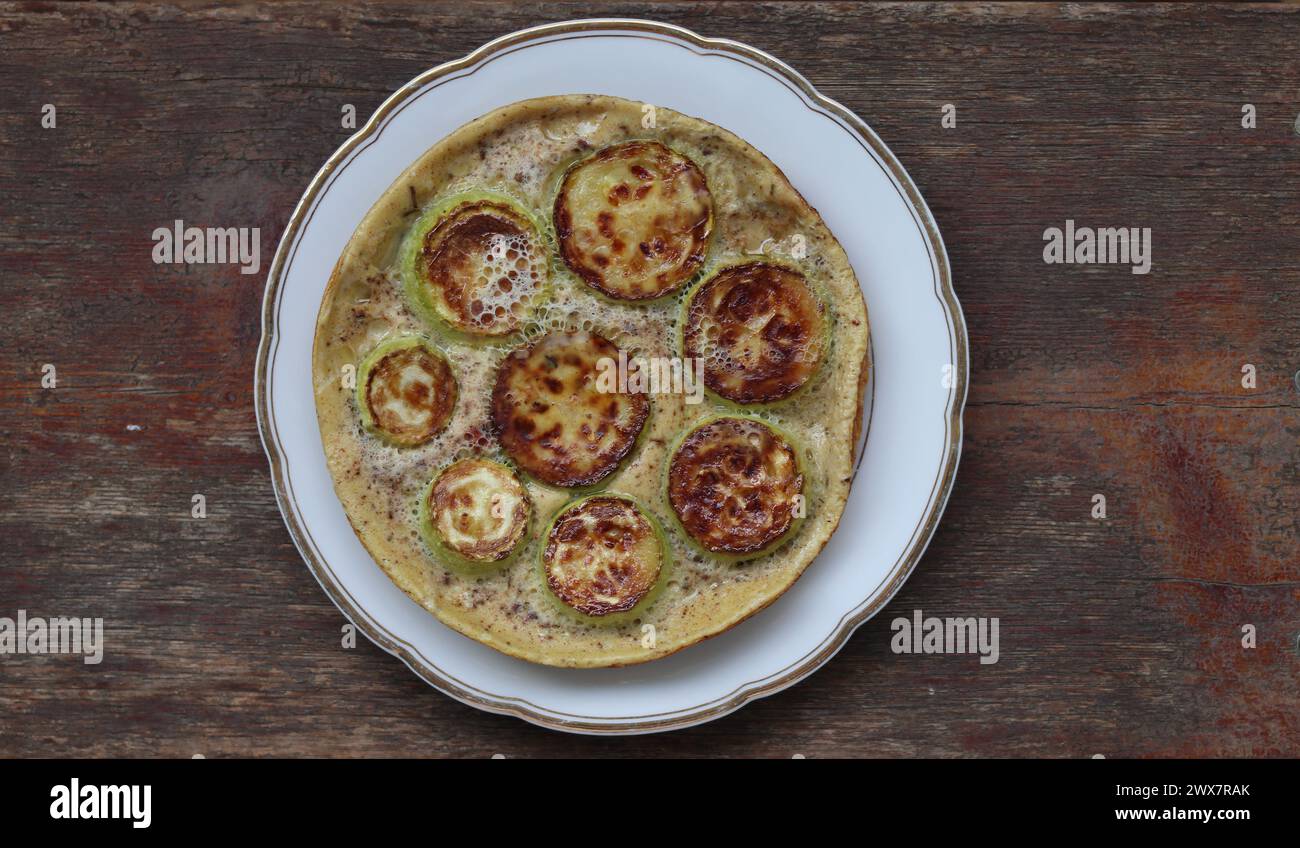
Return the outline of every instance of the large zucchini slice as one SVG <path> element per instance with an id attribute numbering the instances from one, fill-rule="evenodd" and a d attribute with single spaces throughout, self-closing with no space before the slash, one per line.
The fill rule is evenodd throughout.
<path id="1" fill-rule="evenodd" d="M 810 381 L 825 357 L 829 343 L 829 323 L 824 306 L 799 270 L 772 262 L 762 261 L 730 265 L 712 274 L 694 288 L 684 302 L 681 324 L 683 356 L 702 361 L 705 387 L 723 398 L 745 406 L 787 399 Z"/>
<path id="2" fill-rule="evenodd" d="M 667 295 L 693 278 L 704 262 L 713 225 L 713 202 L 703 171 L 688 158 L 656 141 L 634 141 L 607 147 L 573 165 L 563 176 L 554 205 L 553 218 L 561 256 L 571 271 L 603 295 L 623 301 L 648 301 Z"/>
<path id="3" fill-rule="evenodd" d="M 671 565 L 660 525 L 630 497 L 614 494 L 600 494 L 586 497 L 563 507 L 553 518 L 541 543 L 540 569 L 547 592 L 565 611 L 591 623 L 616 624 L 635 619 L 654 601 L 666 583 Z"/>
<path id="4" fill-rule="evenodd" d="M 649 399 L 645 394 L 605 389 L 599 377 L 604 364 L 617 362 L 620 349 L 602 336 L 589 332 L 554 332 L 507 355 L 500 365 L 492 396 L 491 413 L 495 433 L 504 451 L 522 471 L 539 481 L 558 487 L 583 487 L 596 484 L 612 473 L 633 449 L 649 415 Z"/>
<path id="5" fill-rule="evenodd" d="M 469 337 L 496 338 L 516 332 L 526 320 L 532 305 L 541 297 L 548 280 L 549 257 L 531 215 L 514 200 L 503 195 L 477 192 L 455 196 L 424 213 L 408 234 L 402 248 L 401 271 L 407 299 L 425 320 Z"/>
<path id="6" fill-rule="evenodd" d="M 750 559 L 771 551 L 794 535 L 804 513 L 805 482 L 800 455 L 790 437 L 767 423 L 751 417 L 722 415 L 705 421 L 686 432 L 672 450 L 666 475 L 667 499 L 683 531 L 699 548 L 728 560 Z"/>

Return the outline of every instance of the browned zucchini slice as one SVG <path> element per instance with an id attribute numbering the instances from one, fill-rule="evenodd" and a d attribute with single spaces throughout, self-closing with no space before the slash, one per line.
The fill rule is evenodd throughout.
<path id="1" fill-rule="evenodd" d="M 394 445 L 408 447 L 423 444 L 444 428 L 453 414 L 457 397 L 457 383 L 446 358 L 420 337 L 403 337 L 381 344 L 364 359 L 358 373 L 357 401 L 363 423 L 367 430 Z"/>
<path id="2" fill-rule="evenodd" d="M 540 558 L 543 577 L 548 593 L 567 610 L 588 620 L 612 624 L 633 618 L 652 603 L 666 581 L 669 563 L 662 533 L 656 522 L 631 499 L 621 495 L 594 495 L 568 505 L 555 516 L 544 538 Z"/>
<path id="3" fill-rule="evenodd" d="M 521 470 L 538 480 L 559 487 L 589 486 L 607 477 L 632 450 L 649 414 L 649 401 L 645 394 L 602 391 L 597 379 L 603 357 L 617 362 L 620 349 L 601 335 L 585 332 L 554 332 L 507 355 L 500 366 L 492 397 L 492 425 L 503 449 Z"/>
<path id="4" fill-rule="evenodd" d="M 650 300 L 666 295 L 691 280 L 703 264 L 713 225 L 713 203 L 704 173 L 693 161 L 655 141 L 634 141 L 607 147 L 573 166 L 564 176 L 553 208 L 554 222 L 562 258 L 568 267 L 589 285 L 611 298 L 630 301 Z"/>
<path id="5" fill-rule="evenodd" d="M 767 262 L 755 262 L 725 267 L 695 288 L 684 306 L 682 338 L 684 356 L 702 360 L 705 386 L 720 396 L 740 404 L 765 403 L 785 399 L 809 382 L 824 358 L 828 342 L 828 323 L 823 305 L 798 270 Z"/>
<path id="6" fill-rule="evenodd" d="M 479 193 L 459 196 L 432 209 L 419 220 L 407 238 L 402 257 L 402 273 L 407 297 L 422 316 L 474 337 L 499 337 L 517 331 L 527 316 L 531 300 L 539 297 L 547 281 L 547 258 L 531 216 L 515 202 L 503 196 Z"/>
<path id="7" fill-rule="evenodd" d="M 775 548 L 793 533 L 804 510 L 800 508 L 805 483 L 798 452 L 789 438 L 766 423 L 746 417 L 725 416 L 706 421 L 685 434 L 671 456 L 667 477 L 667 493 L 670 504 L 687 536 L 708 552 L 738 559 L 761 555 Z"/>
<path id="8" fill-rule="evenodd" d="M 526 491 L 512 470 L 503 464 L 480 458 L 469 458 L 455 462 L 443 470 L 427 488 L 421 506 L 421 530 L 430 545 L 449 554 L 460 562 L 475 565 L 503 562 L 518 550 L 527 530 L 531 513 L 531 504 Z"/>

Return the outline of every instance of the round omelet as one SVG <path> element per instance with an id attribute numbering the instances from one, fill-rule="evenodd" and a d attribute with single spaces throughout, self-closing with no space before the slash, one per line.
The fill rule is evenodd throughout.
<path id="1" fill-rule="evenodd" d="M 618 666 L 654 660 L 724 631 L 775 601 L 810 565 L 838 524 L 849 492 L 870 364 L 867 311 L 846 254 L 816 212 L 771 162 L 742 139 L 708 122 L 658 107 L 648 129 L 643 104 L 605 96 L 571 95 L 516 102 L 473 121 L 432 146 L 380 197 L 344 249 L 320 306 L 313 359 L 318 420 L 334 486 L 357 536 L 396 585 L 448 626 L 497 650 L 528 661 L 567 667 Z"/>

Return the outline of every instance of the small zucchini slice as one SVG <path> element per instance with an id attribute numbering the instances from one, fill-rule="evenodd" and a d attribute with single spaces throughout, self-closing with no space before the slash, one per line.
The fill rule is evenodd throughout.
<path id="1" fill-rule="evenodd" d="M 503 195 L 478 192 L 456 196 L 423 214 L 407 236 L 402 249 L 401 266 L 404 289 L 409 302 L 424 319 L 470 337 L 489 338 L 505 336 L 517 331 L 526 319 L 531 302 L 540 297 L 548 279 L 548 256 L 532 216 L 518 203 Z"/>
<path id="2" fill-rule="evenodd" d="M 799 270 L 762 260 L 725 267 L 700 282 L 685 299 L 681 324 L 683 356 L 702 361 L 705 387 L 725 399 L 744 405 L 772 402 L 787 399 L 810 381 L 825 357 L 829 341 L 829 323 L 824 306 Z"/>
<path id="3" fill-rule="evenodd" d="M 390 340 L 379 345 L 364 358 L 358 370 L 356 398 L 363 426 L 371 433 L 395 446 L 411 447 L 423 444 L 443 429 L 452 416 L 457 400 L 457 382 L 445 356 L 423 338 L 407 336 Z"/>
<path id="4" fill-rule="evenodd" d="M 794 534 L 805 510 L 801 508 L 805 481 L 800 457 L 790 437 L 765 422 L 742 416 L 720 416 L 706 421 L 685 433 L 671 453 L 667 475 L 667 499 L 685 534 L 706 552 L 731 560 L 749 559 L 770 552 Z"/>
<path id="5" fill-rule="evenodd" d="M 562 259 L 571 271 L 593 288 L 611 298 L 626 301 L 646 301 L 665 296 L 692 279 L 703 264 L 714 223 L 712 199 L 704 173 L 692 160 L 656 141 L 633 141 L 607 147 L 571 166 L 562 179 L 554 205 L 553 220 Z"/>
<path id="6" fill-rule="evenodd" d="M 552 520 L 542 541 L 540 565 L 546 592 L 566 611 L 590 623 L 615 624 L 633 620 L 652 604 L 667 581 L 670 565 L 667 546 L 660 525 L 630 497 L 614 494 L 599 494 L 580 499 L 562 508 Z"/>
<path id="7" fill-rule="evenodd" d="M 470 458 L 457 461 L 446 467 L 424 490 L 420 504 L 420 530 L 430 548 L 447 555 L 455 564 L 478 566 L 505 563 L 519 550 L 527 532 L 532 509 L 526 490 L 510 468 L 500 463 L 481 458 Z"/>
<path id="8" fill-rule="evenodd" d="M 499 367 L 491 402 L 493 430 L 504 451 L 521 470 L 540 482 L 559 487 L 583 487 L 595 484 L 611 474 L 633 449 L 649 415 L 649 399 L 644 393 L 618 392 L 618 386 L 606 386 L 600 375 L 608 363 L 618 362 L 619 348 L 602 336 L 588 332 L 554 332 L 507 355 Z"/>

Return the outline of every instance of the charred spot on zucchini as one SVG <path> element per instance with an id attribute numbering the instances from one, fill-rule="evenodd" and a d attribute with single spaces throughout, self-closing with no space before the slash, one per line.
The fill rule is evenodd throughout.
<path id="1" fill-rule="evenodd" d="M 625 496 L 608 494 L 587 497 L 562 508 L 552 521 L 544 538 L 540 557 L 542 574 L 547 591 L 564 609 L 591 622 L 614 624 L 631 620 L 652 603 L 666 581 L 669 564 L 666 545 L 659 525 L 631 499 Z"/>
<path id="2" fill-rule="evenodd" d="M 358 372 L 356 399 L 364 427 L 373 434 L 396 446 L 411 447 L 423 444 L 444 428 L 454 412 L 457 396 L 457 382 L 446 358 L 422 337 L 402 337 L 381 344 L 364 358 Z"/>
<path id="3" fill-rule="evenodd" d="M 784 400 L 808 383 L 824 359 L 828 344 L 828 323 L 825 308 L 800 271 L 770 262 L 753 262 L 726 267 L 701 282 L 689 295 L 683 307 L 682 332 L 683 355 L 703 362 L 705 387 L 724 398 L 743 405 Z"/>
<path id="4" fill-rule="evenodd" d="M 508 197 L 486 193 L 463 194 L 436 206 L 420 218 L 405 239 L 401 260 L 402 277 L 408 299 L 426 320 L 437 321 L 455 331 L 477 337 L 501 337 L 517 331 L 527 317 L 530 302 L 539 296 L 548 278 L 548 259 L 532 216 Z"/>
<path id="5" fill-rule="evenodd" d="M 705 551 L 736 559 L 752 558 L 770 551 L 789 538 L 800 520 L 804 481 L 799 455 L 789 438 L 766 423 L 746 417 L 722 416 L 702 423 L 684 435 L 670 457 L 667 479 L 667 495 L 671 507 L 686 534 Z"/>
<path id="6" fill-rule="evenodd" d="M 649 414 L 649 399 L 644 393 L 622 392 L 600 380 L 601 360 L 618 361 L 619 348 L 602 336 L 588 332 L 554 332 L 507 355 L 499 367 L 491 401 L 493 430 L 503 450 L 520 469 L 538 481 L 562 488 L 593 485 L 612 473 L 632 450 Z"/>
<path id="7" fill-rule="evenodd" d="M 526 490 L 510 468 L 500 463 L 481 458 L 467 458 L 447 466 L 425 489 L 420 505 L 420 530 L 430 547 L 447 554 L 456 562 L 471 565 L 486 565 L 504 562 L 518 551 L 527 531 L 532 509 Z"/>
<path id="8" fill-rule="evenodd" d="M 597 291 L 617 300 L 642 301 L 663 297 L 691 279 L 703 265 L 713 227 L 713 203 L 705 175 L 692 160 L 656 141 L 633 141 L 608 147 L 575 164 L 564 175 L 554 204 L 553 219 L 562 259 L 571 271 Z"/>

